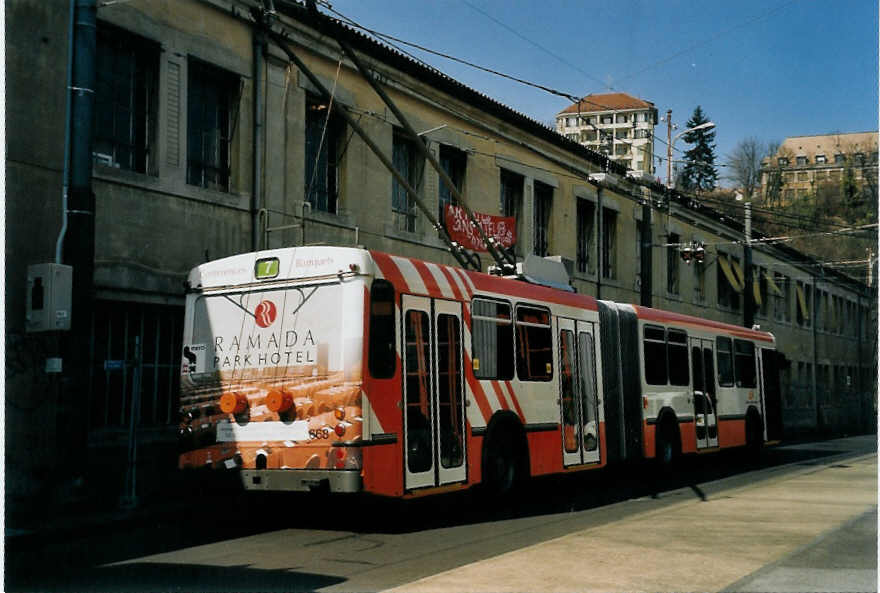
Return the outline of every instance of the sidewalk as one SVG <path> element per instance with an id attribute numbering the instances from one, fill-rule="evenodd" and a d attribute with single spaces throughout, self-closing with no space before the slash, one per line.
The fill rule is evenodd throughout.
<path id="1" fill-rule="evenodd" d="M 858 568 L 844 562 L 854 554 L 848 547 L 828 546 L 832 535 L 849 523 L 856 535 L 845 530 L 837 536 L 847 542 L 871 540 L 864 530 L 876 516 L 877 490 L 877 455 L 873 454 L 843 461 L 805 466 L 802 470 L 752 486 L 722 492 L 704 500 L 693 499 L 675 505 L 583 531 L 444 572 L 392 589 L 396 592 L 425 593 L 456 591 L 488 592 L 525 591 L 736 591 L 833 590 L 822 588 L 834 583 L 834 591 L 861 591 L 866 583 L 876 592 L 876 554 L 873 563 L 865 566 L 864 554 Z M 800 552 L 821 563 L 802 581 L 796 575 L 805 568 L 796 562 L 777 564 Z M 825 546 L 825 555 L 811 552 L 818 546 Z M 760 572 L 770 565 L 776 572 Z"/>

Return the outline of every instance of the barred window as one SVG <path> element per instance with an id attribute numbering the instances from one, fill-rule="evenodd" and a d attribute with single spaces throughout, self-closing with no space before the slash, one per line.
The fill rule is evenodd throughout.
<path id="1" fill-rule="evenodd" d="M 157 119 L 159 46 L 154 42 L 100 22 L 97 27 L 95 64 L 96 68 L 93 157 L 97 163 L 116 168 L 153 175 L 158 175 L 155 144 Z"/>
<path id="2" fill-rule="evenodd" d="M 316 210 L 331 213 L 337 213 L 339 189 L 339 165 L 343 148 L 345 127 L 341 118 L 334 109 L 330 109 L 329 103 L 310 96 L 306 100 L 305 193 L 307 202 Z"/>
<path id="3" fill-rule="evenodd" d="M 417 151 L 412 142 L 396 129 L 393 137 L 392 158 L 394 167 L 414 189 L 417 189 L 423 168 L 422 166 L 417 166 Z M 395 229 L 414 233 L 416 229 L 416 206 L 414 197 L 408 194 L 405 187 L 394 177 L 392 183 L 392 212 Z"/>
<path id="4" fill-rule="evenodd" d="M 232 126 L 240 82 L 239 76 L 191 57 L 188 62 L 187 183 L 205 188 L 228 191 L 230 186 L 230 146 Z"/>
<path id="5" fill-rule="evenodd" d="M 592 274 L 595 272 L 593 262 L 593 255 L 595 251 L 595 213 L 596 207 L 594 203 L 581 199 L 577 199 L 577 242 L 576 263 L 577 271 L 581 273 Z"/>

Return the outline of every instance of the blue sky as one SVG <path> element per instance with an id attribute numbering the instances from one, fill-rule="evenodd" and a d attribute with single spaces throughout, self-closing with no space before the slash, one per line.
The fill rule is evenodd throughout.
<path id="1" fill-rule="evenodd" d="M 621 91 L 653 102 L 662 116 L 669 108 L 681 130 L 698 104 L 716 125 L 717 162 L 723 163 L 739 141 L 751 135 L 767 142 L 797 135 L 878 130 L 878 2 L 874 0 L 841 0 L 829 3 L 816 0 L 665 1 L 641 0 L 592 1 L 558 0 L 525 1 L 517 0 L 331 0 L 332 8 L 362 25 L 490 68 L 578 96 L 600 92 Z M 570 103 L 565 99 L 437 57 L 411 50 L 427 62 L 460 81 L 537 120 L 547 122 Z M 665 158 L 665 145 L 658 143 L 654 152 Z M 659 124 L 655 132 L 665 139 L 665 123 Z M 688 147 L 679 139 L 675 148 Z"/>

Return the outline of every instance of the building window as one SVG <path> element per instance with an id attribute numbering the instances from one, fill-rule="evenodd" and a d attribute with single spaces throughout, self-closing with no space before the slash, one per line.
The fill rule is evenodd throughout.
<path id="1" fill-rule="evenodd" d="M 618 139 L 625 139 L 629 138 L 629 130 L 627 129 L 616 129 L 615 132 L 615 137 Z"/>
<path id="2" fill-rule="evenodd" d="M 603 208 L 602 217 L 602 276 L 608 279 L 612 279 L 616 278 L 616 258 L 617 228 L 617 212 L 607 208 Z"/>
<path id="3" fill-rule="evenodd" d="M 344 134 L 344 125 L 340 117 L 333 111 L 328 110 L 328 103 L 309 96 L 306 103 L 305 191 L 306 199 L 313 209 L 336 214 L 339 189 L 340 148 Z"/>
<path id="4" fill-rule="evenodd" d="M 190 57 L 188 64 L 188 104 L 187 183 L 201 187 L 223 191 L 229 191 L 230 169 L 230 134 L 235 98 L 239 90 L 239 77 L 229 72 Z"/>
<path id="5" fill-rule="evenodd" d="M 809 180 L 809 173 L 805 171 L 801 171 L 797 173 L 797 181 L 802 182 L 810 181 Z"/>
<path id="6" fill-rule="evenodd" d="M 627 144 L 615 144 L 615 155 L 622 156 L 630 154 L 630 146 Z"/>
<path id="7" fill-rule="evenodd" d="M 827 157 L 823 154 L 819 154 L 815 156 L 815 160 L 816 164 L 825 164 L 827 161 Z"/>
<path id="8" fill-rule="evenodd" d="M 533 253 L 539 256 L 544 256 L 549 255 L 549 228 L 553 191 L 553 187 L 535 180 L 534 185 L 534 240 Z"/>
<path id="9" fill-rule="evenodd" d="M 577 242 L 576 263 L 577 271 L 586 274 L 593 274 L 594 270 L 591 264 L 593 260 L 592 256 L 595 251 L 594 233 L 595 223 L 595 204 L 589 201 L 582 199 L 577 199 Z"/>
<path id="10" fill-rule="evenodd" d="M 182 338 L 183 308 L 178 306 L 154 305 L 113 301 L 97 301 L 92 326 L 90 350 L 91 369 L 88 406 L 90 411 L 89 429 L 128 427 L 135 386 L 139 387 L 140 417 L 141 426 L 169 426 L 174 420 L 178 411 Z M 135 360 L 136 339 L 140 342 L 141 363 L 139 384 L 135 384 L 134 367 L 128 365 L 119 371 L 105 370 L 104 360 Z"/>
<path id="11" fill-rule="evenodd" d="M 638 129 L 634 130 L 634 138 L 637 139 L 645 139 L 650 137 L 650 130 L 644 129 Z"/>
<path id="12" fill-rule="evenodd" d="M 842 164 L 846 162 L 846 158 L 844 154 L 840 153 L 836 153 L 834 156 L 834 163 L 837 164 Z"/>
<path id="13" fill-rule="evenodd" d="M 414 189 L 418 187 L 423 167 L 417 165 L 416 150 L 411 141 L 396 129 L 393 135 L 392 160 L 395 168 Z M 408 194 L 405 188 L 394 176 L 392 182 L 392 213 L 394 227 L 398 230 L 409 232 L 416 232 L 416 205 L 414 197 Z"/>
<path id="14" fill-rule="evenodd" d="M 580 142 L 597 141 L 597 130 L 583 130 L 580 134 Z"/>
<path id="15" fill-rule="evenodd" d="M 613 122 L 613 115 L 602 115 L 600 118 L 600 122 L 603 124 L 612 124 Z"/>
<path id="16" fill-rule="evenodd" d="M 451 146 L 441 145 L 439 152 L 439 161 L 442 168 L 451 179 L 456 189 L 461 192 L 463 187 L 466 171 L 467 153 Z M 445 224 L 445 207 L 447 204 L 452 205 L 455 201 L 451 190 L 442 179 L 440 179 L 438 199 L 439 203 L 439 220 Z"/>
<path id="17" fill-rule="evenodd" d="M 572 141 L 577 142 L 578 142 L 580 138 L 579 134 L 575 132 L 576 133 L 565 134 L 566 138 Z"/>
<path id="18" fill-rule="evenodd" d="M 774 316 L 777 321 L 781 321 L 790 322 L 791 318 L 791 279 L 783 274 L 777 272 L 774 277 L 775 283 L 780 292 L 776 295 L 774 312 Z"/>
<path id="19" fill-rule="evenodd" d="M 596 118 L 592 116 L 587 116 L 589 117 L 582 117 L 581 119 L 582 125 L 590 125 L 595 124 Z"/>
<path id="20" fill-rule="evenodd" d="M 717 281 L 718 305 L 724 307 L 734 310 L 739 310 L 740 306 L 740 294 L 743 289 L 743 274 L 737 258 L 718 252 Z"/>
<path id="21" fill-rule="evenodd" d="M 797 300 L 795 308 L 796 312 L 796 321 L 798 325 L 805 327 L 811 327 L 811 292 L 808 284 L 798 280 L 795 287 Z"/>
<path id="22" fill-rule="evenodd" d="M 789 162 L 789 159 L 784 157 L 779 157 L 777 160 L 778 166 L 782 167 L 783 166 L 788 166 Z"/>
<path id="23" fill-rule="evenodd" d="M 97 29 L 95 66 L 95 110 L 93 122 L 94 138 L 93 156 L 98 163 L 121 169 L 154 175 L 158 175 L 155 150 L 158 86 L 158 44 L 100 22 Z"/>
<path id="24" fill-rule="evenodd" d="M 706 265 L 704 262 L 694 261 L 694 294 L 696 302 L 704 302 L 706 297 Z"/>
<path id="25" fill-rule="evenodd" d="M 681 240 L 679 234 L 670 233 L 668 236 L 667 259 L 667 292 L 675 295 L 679 294 L 679 272 L 680 250 L 679 244 Z"/>
<path id="26" fill-rule="evenodd" d="M 628 123 L 628 116 L 623 114 L 618 114 L 616 117 L 616 122 L 619 123 Z"/>
<path id="27" fill-rule="evenodd" d="M 516 237 L 517 241 L 510 249 L 513 253 L 521 253 L 516 247 L 519 243 L 519 238 L 522 237 L 522 211 L 524 180 L 523 176 L 505 169 L 500 169 L 500 211 L 503 216 L 514 218 L 515 224 Z"/>
<path id="28" fill-rule="evenodd" d="M 803 166 L 807 165 L 807 157 L 805 156 L 797 156 L 796 159 L 796 165 L 799 166 Z"/>

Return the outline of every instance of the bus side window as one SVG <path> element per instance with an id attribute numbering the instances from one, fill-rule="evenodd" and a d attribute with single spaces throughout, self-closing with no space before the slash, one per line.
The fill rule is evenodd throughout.
<path id="1" fill-rule="evenodd" d="M 646 383 L 650 385 L 667 385 L 667 351 L 665 337 L 665 330 L 661 327 L 649 326 L 645 326 L 644 331 L 644 342 L 643 346 L 644 352 L 643 360 Z"/>
<path id="2" fill-rule="evenodd" d="M 506 380 L 512 379 L 514 375 L 513 350 L 513 324 L 510 303 L 475 298 L 471 303 L 472 326 L 472 344 L 473 370 L 476 378 Z"/>
<path id="3" fill-rule="evenodd" d="M 553 376 L 552 339 L 552 332 L 550 324 L 550 312 L 546 309 L 528 306 L 516 306 L 516 334 L 517 374 L 520 381 L 551 381 Z"/>
<path id="4" fill-rule="evenodd" d="M 369 369 L 372 376 L 378 379 L 386 379 L 394 376 L 396 369 L 396 362 L 395 337 L 394 328 L 395 294 L 393 286 L 387 280 L 377 279 L 372 283 L 370 299 L 369 354 Z"/>
<path id="5" fill-rule="evenodd" d="M 686 386 L 690 384 L 688 363 L 687 334 L 683 331 L 671 329 L 667 331 L 667 352 L 669 368 L 669 380 L 671 385 L 678 386 Z"/>
<path id="6" fill-rule="evenodd" d="M 718 382 L 720 386 L 727 387 L 732 387 L 734 384 L 733 357 L 731 338 L 719 337 L 716 340 L 716 347 L 718 366 Z"/>
<path id="7" fill-rule="evenodd" d="M 757 386 L 755 348 L 752 342 L 738 339 L 734 341 L 735 353 L 735 366 L 736 382 L 738 387 L 753 388 Z"/>

